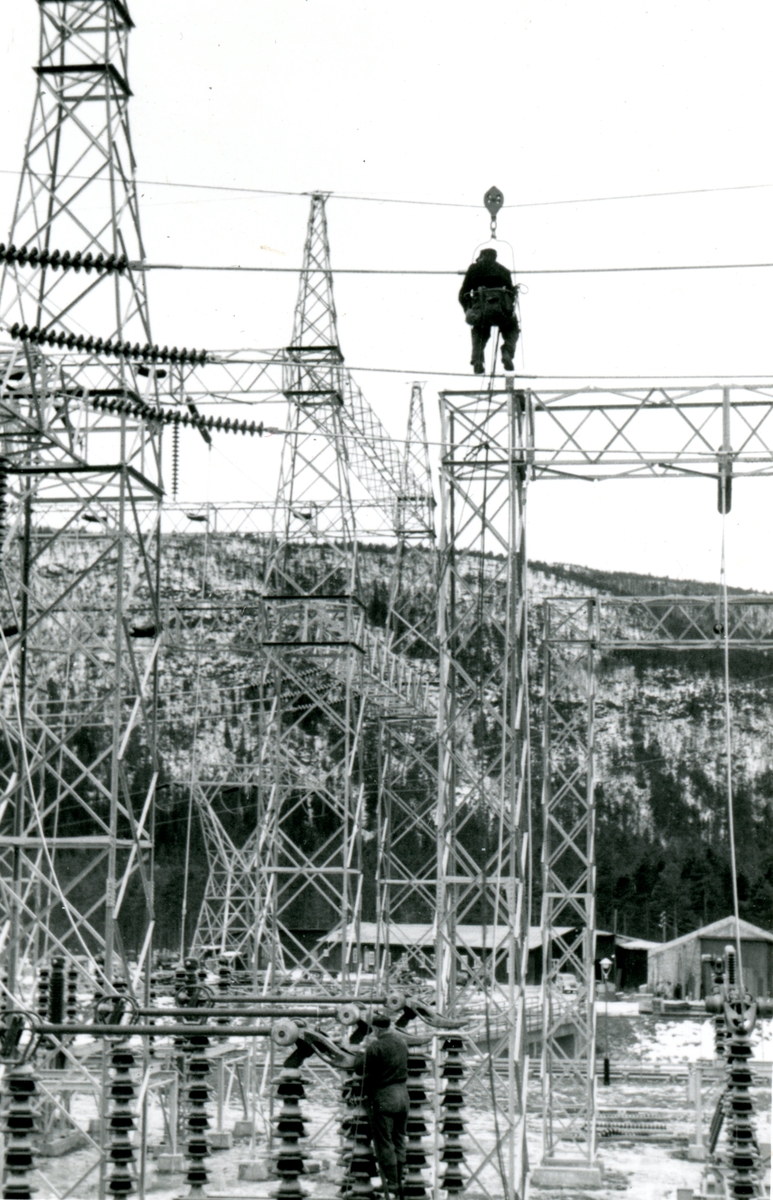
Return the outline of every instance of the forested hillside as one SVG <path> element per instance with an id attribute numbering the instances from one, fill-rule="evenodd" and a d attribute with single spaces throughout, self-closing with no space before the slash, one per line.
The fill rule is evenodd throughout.
<path id="1" fill-rule="evenodd" d="M 669 937 L 726 914 L 731 908 L 727 820 L 722 663 L 719 648 L 688 652 L 672 650 L 615 652 L 601 658 L 596 706 L 598 925 L 645 937 L 661 937 L 661 914 L 665 913 Z M 229 643 L 228 631 L 233 612 L 255 603 L 260 585 L 264 546 L 255 538 L 224 536 L 209 540 L 205 569 L 202 542 L 195 537 L 172 539 L 166 549 L 167 585 L 177 597 L 204 598 L 212 605 L 209 628 L 219 627 L 221 638 L 198 656 L 167 655 L 162 696 L 185 695 L 185 702 L 175 701 L 162 724 L 162 768 L 165 772 L 158 817 L 156 845 L 157 902 L 160 940 L 172 945 L 179 936 L 190 791 L 191 747 L 197 742 L 196 764 L 225 754 L 247 763 L 257 758 L 256 724 L 244 716 L 244 698 L 255 675 L 254 658 Z M 767 652 L 738 650 L 731 653 L 735 813 L 742 915 L 768 927 L 773 916 L 773 715 L 773 662 Z M 553 595 L 707 595 L 711 585 L 537 562 L 531 564 L 532 702 L 534 872 L 533 914 L 540 913 L 540 745 L 541 677 L 538 647 L 541 600 Z M 384 625 L 394 553 L 388 547 L 370 546 L 362 552 L 363 595 L 370 624 Z M 208 868 L 194 803 L 188 897 L 188 922 L 194 920 Z M 245 786 L 231 797 L 226 819 L 236 843 L 247 837 L 255 819 L 256 789 Z M 222 679 L 223 655 L 231 657 L 230 673 L 243 686 L 240 717 L 225 690 L 208 708 L 200 699 L 213 691 L 206 672 L 212 667 Z M 415 566 L 415 589 L 409 575 L 404 583 L 413 616 L 433 622 L 437 599 L 426 587 L 427 574 Z M 373 840 L 366 842 L 364 906 L 372 908 Z M 367 773 L 376 774 L 375 752 L 366 733 L 362 749 Z M 372 813 L 377 780 L 365 780 Z M 196 690 L 201 714 L 196 732 Z"/>

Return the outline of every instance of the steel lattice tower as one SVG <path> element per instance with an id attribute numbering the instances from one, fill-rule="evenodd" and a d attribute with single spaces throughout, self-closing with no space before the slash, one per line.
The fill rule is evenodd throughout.
<path id="1" fill-rule="evenodd" d="M 96 342 L 151 340 L 144 273 L 133 265 L 144 259 L 128 119 L 128 38 L 133 25 L 126 5 L 117 0 L 38 0 L 41 20 L 37 91 L 9 243 L 22 253 L 6 265 L 0 297 L 0 322 L 9 327 L 15 321 L 31 330 L 83 335 L 93 343 L 81 356 L 62 365 L 62 375 L 74 384 L 85 373 L 93 387 L 94 371 L 119 383 L 136 385 L 135 369 L 124 355 L 111 366 L 94 351 Z"/>
<path id="2" fill-rule="evenodd" d="M 470 994 L 484 992 L 487 1012 L 485 1029 L 478 1032 L 489 1052 L 481 1054 L 473 1035 L 466 1048 L 473 1065 L 470 1087 L 482 1089 L 494 1107 L 495 1149 L 479 1148 L 483 1159 L 472 1178 L 490 1194 L 520 1194 L 525 1168 L 524 990 L 527 948 L 527 812 L 528 808 L 527 599 L 525 536 L 526 486 L 531 424 L 525 393 L 506 391 L 441 393 L 441 538 L 439 750 L 437 832 L 437 1001 L 441 1012 L 461 1011 Z M 489 1055 L 503 1058 L 508 1066 L 502 1074 L 488 1071 Z M 497 1174 L 486 1177 L 486 1165 Z"/>
<path id="3" fill-rule="evenodd" d="M 423 715 L 385 716 L 379 728 L 379 771 L 377 905 L 379 969 L 388 986 L 393 952 L 403 956 L 405 964 L 423 965 L 424 947 L 396 942 L 392 924 L 404 922 L 433 924 L 436 911 L 436 891 L 437 715 L 436 704 L 431 704 Z M 402 463 L 401 490 L 397 500 L 396 543 L 390 585 L 387 637 L 391 655 L 404 656 L 434 675 L 437 659 L 437 621 L 438 565 L 434 521 L 435 501 L 433 497 L 422 387 L 419 383 L 412 384 Z M 416 521 L 417 500 L 425 506 L 424 522 Z"/>
<path id="4" fill-rule="evenodd" d="M 124 264 L 142 258 L 128 121 L 127 39 L 132 23 L 125 5 L 114 0 L 39 2 L 41 26 L 37 90 L 10 239 L 21 253 L 8 256 L 0 291 L 3 328 L 19 333 L 0 348 L 0 432 L 5 493 L 4 508 L 0 757 L 4 796 L 0 845 L 0 892 L 5 910 L 9 987 L 20 999 L 29 999 L 21 982 L 24 969 L 52 952 L 79 957 L 80 966 L 99 955 L 108 984 L 125 952 L 119 931 L 122 912 L 132 900 L 134 930 L 141 928 L 138 971 L 126 981 L 134 988 L 150 950 L 152 927 L 151 839 L 157 768 L 155 743 L 156 667 L 160 638 L 158 603 L 158 515 L 161 492 L 158 429 L 129 417 L 96 412 L 89 402 L 137 396 L 139 383 L 153 400 L 155 383 L 149 370 L 142 377 L 121 353 L 111 361 L 97 353 L 105 338 L 149 337 L 144 277 Z M 71 349 L 42 349 L 36 333 L 57 330 L 76 339 Z"/>
<path id="5" fill-rule="evenodd" d="M 360 845 L 364 796 L 359 764 L 359 745 L 365 705 L 362 683 L 363 610 L 359 592 L 357 540 L 348 447 L 341 415 L 346 402 L 346 381 L 337 330 L 324 195 L 313 195 L 291 343 L 283 376 L 288 413 L 273 532 L 264 585 L 264 710 L 267 722 L 268 760 L 262 787 L 262 835 L 266 852 L 261 863 L 264 912 L 259 919 L 264 962 L 274 970 L 319 965 L 314 947 L 324 931 L 338 924 L 347 932 L 340 965 L 344 976 L 357 959 L 357 926 L 361 895 Z M 327 750 L 321 755 L 314 742 L 323 733 Z"/>

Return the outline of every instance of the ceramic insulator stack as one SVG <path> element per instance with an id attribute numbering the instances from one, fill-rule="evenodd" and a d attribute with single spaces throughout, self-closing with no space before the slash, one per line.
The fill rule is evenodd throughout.
<path id="1" fill-rule="evenodd" d="M 68 1023 L 76 1023 L 78 1015 L 78 970 L 71 961 L 67 969 L 66 976 L 66 1019 Z"/>
<path id="2" fill-rule="evenodd" d="M 38 1017 L 41 1022 L 48 1022 L 49 1018 L 49 1009 L 50 977 L 51 973 L 50 968 L 46 963 L 41 963 L 38 968 L 37 995 L 37 1000 L 36 1009 Z"/>
<path id="3" fill-rule="evenodd" d="M 760 1155 L 754 1128 L 754 1106 L 750 1091 L 752 1080 L 749 1061 L 753 1053 L 748 1033 L 735 1028 L 729 1034 L 725 1042 L 725 1053 L 728 1079 L 725 1097 L 725 1115 L 727 1138 L 728 1193 L 732 1200 L 745 1200 L 749 1198 L 762 1196 Z"/>
<path id="4" fill-rule="evenodd" d="M 33 1187 L 32 1178 L 34 1170 L 33 1136 L 36 1126 L 36 1119 L 33 1106 L 37 1088 L 32 1066 L 28 1064 L 9 1069 L 4 1082 L 4 1107 L 2 1127 L 5 1138 L 5 1149 L 2 1197 L 6 1200 L 30 1200 L 37 1188 Z"/>
<path id="5" fill-rule="evenodd" d="M 136 1190 L 134 1172 L 135 1155 L 132 1137 L 135 1130 L 135 1121 L 133 1109 L 136 1093 L 131 1071 L 135 1064 L 134 1054 L 127 1048 L 115 1048 L 111 1055 L 110 1111 L 108 1121 L 109 1148 L 107 1154 L 112 1170 L 107 1186 L 109 1194 L 116 1197 L 127 1196 Z"/>
<path id="6" fill-rule="evenodd" d="M 456 1036 L 447 1036 L 443 1041 L 444 1062 L 441 1071 L 441 1077 L 446 1081 L 440 1104 L 442 1113 L 440 1130 L 443 1138 L 440 1160 L 444 1165 L 444 1170 L 439 1187 L 450 1194 L 460 1193 L 464 1188 L 462 1165 L 465 1160 L 461 1139 L 465 1129 L 462 1113 L 464 1106 L 464 1094 L 462 1088 L 464 1070 L 462 1060 L 463 1040 Z"/>
<path id="7" fill-rule="evenodd" d="M 204 1186 L 209 1179 L 204 1160 L 210 1154 L 206 1136 L 209 1123 L 206 1107 L 210 1091 L 208 1080 L 210 1066 L 205 1051 L 210 1041 L 206 1035 L 191 1034 L 186 1040 L 185 1049 L 187 1061 L 185 1099 L 187 1111 L 187 1132 L 186 1157 L 190 1160 L 185 1182 L 190 1185 L 189 1198 L 205 1197 Z"/>
<path id="8" fill-rule="evenodd" d="M 340 1193 L 343 1200 L 355 1200 L 372 1196 L 375 1190 L 371 1180 L 378 1175 L 378 1168 L 373 1150 L 369 1117 L 364 1103 L 363 1078 L 359 1072 L 348 1072 L 341 1089 L 345 1112 L 341 1127 L 342 1142 L 341 1163 L 343 1174 Z"/>
<path id="9" fill-rule="evenodd" d="M 306 1135 L 306 1122 L 301 1109 L 301 1101 L 306 1097 L 296 1049 L 284 1063 L 277 1083 L 276 1096 L 279 1102 L 279 1111 L 274 1120 L 274 1127 L 280 1143 L 273 1156 L 274 1173 L 280 1178 L 279 1188 L 272 1194 L 279 1200 L 301 1200 L 306 1195 L 301 1184 L 301 1178 L 305 1172 L 305 1161 L 306 1153 L 301 1144 Z"/>
<path id="10" fill-rule="evenodd" d="M 428 1063 L 425 1055 L 420 1049 L 410 1049 L 408 1061 L 408 1079 L 409 1111 L 406 1129 L 406 1162 L 403 1186 L 405 1200 L 425 1200 L 427 1194 L 427 1181 L 422 1173 L 427 1167 L 427 1155 L 424 1143 L 424 1138 L 428 1131 L 426 1121 L 427 1095 L 426 1088 Z"/>

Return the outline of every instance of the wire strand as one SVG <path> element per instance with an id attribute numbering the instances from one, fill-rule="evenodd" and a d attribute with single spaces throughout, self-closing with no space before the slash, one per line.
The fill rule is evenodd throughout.
<path id="1" fill-rule="evenodd" d="M 524 201 L 503 205 L 501 211 L 523 209 L 603 203 L 609 203 L 700 195 L 706 195 L 772 189 L 773 183 L 752 184 L 645 192 L 533 201 Z M 268 189 L 244 186 L 160 180 L 134 179 L 135 185 L 253 195 L 307 197 L 316 193 L 312 190 Z M 478 203 L 455 201 L 443 201 L 401 197 L 382 197 L 331 191 L 319 190 L 331 199 L 356 202 L 477 210 L 483 206 Z M 0 174 L 19 176 L 19 171 L 15 169 L 0 169 Z M 90 180 L 93 176 L 72 174 L 67 177 L 77 180 Z"/>
<path id="2" fill-rule="evenodd" d="M 735 263 L 657 264 L 588 267 L 522 268 L 517 269 L 517 276 L 595 275 L 601 274 L 655 273 L 763 269 L 773 268 L 773 262 L 739 262 Z M 269 266 L 265 265 L 158 263 L 137 260 L 127 264 L 131 271 L 183 271 L 249 273 L 283 273 L 297 275 L 304 270 L 303 266 Z M 462 269 L 379 268 L 342 268 L 330 267 L 330 275 L 424 276 L 453 277 L 465 276 L 466 271 Z"/>

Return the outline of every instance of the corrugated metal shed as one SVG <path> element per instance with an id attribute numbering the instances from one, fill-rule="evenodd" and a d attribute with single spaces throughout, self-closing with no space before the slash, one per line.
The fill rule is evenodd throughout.
<path id="1" fill-rule="evenodd" d="M 736 925 L 734 917 L 729 916 L 667 942 L 657 944 L 648 951 L 648 986 L 653 992 L 693 999 L 704 998 L 711 990 L 711 967 L 702 959 L 707 955 L 721 955 L 726 945 L 736 943 Z M 741 951 L 745 985 L 756 997 L 773 995 L 773 933 L 742 919 L 740 925 Z"/>
<path id="2" fill-rule="evenodd" d="M 500 945 L 507 935 L 507 926 L 485 926 L 460 923 L 457 927 L 459 946 L 479 950 L 490 949 L 495 945 Z M 418 947 L 434 947 L 436 928 L 431 924 L 407 923 L 392 923 L 389 927 L 389 941 L 391 946 Z M 360 922 L 360 940 L 363 945 L 376 945 L 379 926 L 374 922 Z M 542 930 L 540 926 L 532 926 L 529 931 L 528 945 L 529 951 L 542 946 Z M 323 944 L 340 944 L 344 932 L 337 928 L 323 938 Z M 569 932 L 571 927 L 562 926 L 554 928 L 554 935 L 560 937 Z"/>

